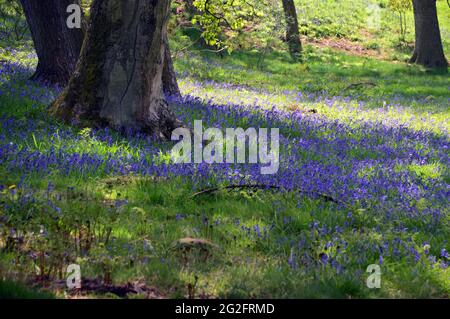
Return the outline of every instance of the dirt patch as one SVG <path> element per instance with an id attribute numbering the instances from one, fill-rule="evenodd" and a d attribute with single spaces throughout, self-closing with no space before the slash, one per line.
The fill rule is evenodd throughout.
<path id="1" fill-rule="evenodd" d="M 358 56 L 373 57 L 381 59 L 387 59 L 387 54 L 381 50 L 371 49 L 365 48 L 362 44 L 358 42 L 354 42 L 344 38 L 320 38 L 318 39 L 306 39 L 305 42 L 316 47 L 325 48 L 330 48 L 347 53 Z"/>

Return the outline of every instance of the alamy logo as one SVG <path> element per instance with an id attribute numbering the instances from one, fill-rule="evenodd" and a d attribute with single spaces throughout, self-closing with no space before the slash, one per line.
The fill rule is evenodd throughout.
<path id="1" fill-rule="evenodd" d="M 369 289 L 372 289 L 377 288 L 377 289 L 381 288 L 381 268 L 379 265 L 375 264 L 371 264 L 371 266 L 370 264 L 365 272 L 370 273 L 370 274 L 367 279 L 366 284 Z"/>
<path id="2" fill-rule="evenodd" d="M 76 264 L 72 264 L 67 267 L 67 272 L 68 276 L 66 282 L 68 288 L 72 290 L 73 289 L 81 289 L 81 269 L 79 265 Z"/>
<path id="3" fill-rule="evenodd" d="M 67 8 L 66 12 L 71 14 L 67 17 L 66 23 L 68 28 L 70 29 L 81 28 L 81 7 L 77 4 L 72 4 L 67 7 Z"/>
<path id="4" fill-rule="evenodd" d="M 248 128 L 245 132 L 243 128 L 226 128 L 225 135 L 219 128 L 209 128 L 204 131 L 202 121 L 196 120 L 194 126 L 193 138 L 190 130 L 186 128 L 178 128 L 172 132 L 172 141 L 181 141 L 172 148 L 171 157 L 175 163 L 205 163 L 211 164 L 216 163 L 248 163 L 254 164 L 259 163 L 265 165 L 260 168 L 261 174 L 274 174 L 278 172 L 279 166 L 279 128 L 271 128 L 269 142 L 269 130 L 266 128 L 259 128 L 258 131 L 254 128 Z M 248 153 L 246 147 L 248 144 Z"/>

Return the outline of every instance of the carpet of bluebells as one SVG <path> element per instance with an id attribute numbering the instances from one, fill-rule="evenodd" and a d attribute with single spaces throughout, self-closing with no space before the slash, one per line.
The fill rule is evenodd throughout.
<path id="1" fill-rule="evenodd" d="M 30 55 L 20 59 L 0 62 L 0 100 L 7 112 L 2 112 L 0 123 L 0 164 L 2 176 L 10 174 L 9 183 L 2 183 L 0 226 L 3 235 L 19 231 L 12 221 L 15 212 L 30 210 L 30 202 L 40 203 L 40 209 L 60 219 L 67 205 L 52 194 L 57 176 L 85 181 L 93 177 L 135 176 L 156 178 L 163 184 L 175 180 L 194 193 L 211 187 L 247 184 L 277 186 L 279 191 L 262 189 L 249 195 L 249 201 L 265 200 L 272 216 L 242 220 L 238 213 L 222 217 L 202 215 L 199 221 L 178 208 L 174 223 L 181 223 L 190 235 L 204 235 L 201 228 L 210 222 L 225 234 L 232 233 L 253 245 L 240 248 L 240 254 L 251 254 L 244 249 L 256 250 L 255 256 L 273 254 L 273 261 L 261 263 L 260 268 L 284 269 L 286 277 L 297 275 L 308 283 L 320 281 L 321 273 L 356 281 L 364 288 L 365 270 L 369 264 L 380 264 L 392 281 L 419 276 L 420 280 L 435 282 L 433 290 L 439 297 L 450 293 L 449 265 L 450 237 L 450 182 L 448 169 L 450 165 L 448 122 L 439 123 L 439 131 L 410 125 L 390 116 L 385 105 L 375 110 L 367 108 L 367 114 L 377 114 L 364 120 L 365 108 L 362 101 L 354 111 L 355 118 L 336 119 L 321 112 L 309 112 L 302 109 L 289 110 L 268 98 L 236 99 L 243 90 L 250 96 L 264 96 L 264 92 L 229 84 L 182 80 L 183 99 L 167 98 L 180 120 L 192 127 L 194 120 L 203 120 L 205 127 L 280 128 L 280 170 L 274 175 L 260 175 L 260 164 L 172 164 L 168 156 L 172 144 L 158 141 L 151 137 L 131 132 L 125 137 L 107 129 L 83 129 L 62 124 L 44 114 L 45 107 L 61 90 L 30 83 L 26 80 L 32 72 L 34 57 Z M 320 103 L 337 113 L 346 107 L 350 98 L 290 91 L 281 93 L 287 99 L 311 108 Z M 128 248 L 128 255 L 144 264 L 149 261 L 138 254 L 145 255 L 145 250 L 136 249 L 144 245 L 138 241 Z M 137 204 L 115 199 L 113 210 L 124 210 Z M 269 292 L 259 292 L 269 296 L 290 295 L 289 291 L 280 293 L 274 288 Z M 27 181 L 39 179 L 45 190 L 38 190 Z M 206 95 L 202 91 L 206 85 L 214 87 L 213 93 Z M 214 287 L 214 293 L 227 295 L 226 289 Z M 212 240 L 226 247 L 227 243 L 212 235 Z M 10 111 L 18 103 L 25 106 L 15 112 Z M 41 234 L 52 231 L 39 224 Z M 410 271 L 411 277 L 396 274 Z M 385 290 L 383 295 L 392 296 L 396 294 Z M 402 108 L 397 107 L 394 113 L 401 115 Z M 235 198 L 236 194 L 220 195 Z M 221 95 L 214 97 L 214 89 Z M 353 294 L 341 287 L 345 294 Z M 272 287 L 278 287 L 275 278 Z M 413 290 L 406 293 L 421 294 Z"/>

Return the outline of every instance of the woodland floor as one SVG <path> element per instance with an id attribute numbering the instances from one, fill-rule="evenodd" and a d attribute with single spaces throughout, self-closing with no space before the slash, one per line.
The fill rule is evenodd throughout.
<path id="1" fill-rule="evenodd" d="M 176 165 L 169 162 L 170 143 L 160 143 L 141 135 L 121 136 L 108 130 L 78 129 L 48 117 L 44 110 L 61 89 L 35 85 L 27 80 L 37 62 L 29 44 L 0 49 L 0 280 L 0 296 L 87 298 L 92 297 L 133 298 L 289 297 L 356 298 L 449 297 L 450 287 L 449 122 L 450 117 L 448 75 L 431 73 L 416 66 L 379 60 L 370 54 L 347 55 L 347 44 L 339 42 L 339 50 L 306 45 L 307 63 L 292 63 L 286 53 L 271 52 L 259 65 L 260 56 L 240 51 L 222 58 L 211 53 L 196 51 L 182 53 L 176 60 L 183 100 L 169 100 L 178 117 L 191 126 L 195 119 L 203 119 L 205 127 L 278 127 L 282 136 L 279 174 L 261 177 L 257 165 Z M 68 292 L 65 287 L 63 270 L 71 263 L 80 264 L 84 286 L 82 291 Z M 243 189 L 191 196 L 204 189 L 242 183 L 277 185 L 283 191 Z M 380 290 L 366 288 L 367 268 L 371 263 L 381 265 L 382 281 Z M 202 243 L 178 244 L 182 238 L 203 239 Z"/>

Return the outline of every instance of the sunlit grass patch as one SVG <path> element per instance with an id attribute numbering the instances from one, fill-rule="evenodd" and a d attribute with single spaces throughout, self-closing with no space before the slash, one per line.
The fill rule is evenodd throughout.
<path id="1" fill-rule="evenodd" d="M 407 166 L 399 165 L 396 168 L 400 170 L 405 169 L 416 174 L 420 178 L 425 180 L 430 179 L 442 179 L 440 180 L 448 179 L 448 170 L 446 171 L 445 167 L 440 163 L 432 163 L 430 164 L 426 164 L 422 165 L 418 164 L 406 165 Z"/>
<path id="2" fill-rule="evenodd" d="M 236 53 L 224 59 L 217 59 L 212 56 L 189 55 L 189 65 L 185 65 L 183 59 L 176 62 L 181 74 L 188 72 L 188 77 L 181 77 L 180 82 L 182 92 L 214 103 L 256 105 L 271 109 L 274 105 L 292 111 L 299 111 L 307 114 L 312 110 L 331 119 L 337 119 L 350 123 L 357 121 L 379 122 L 394 126 L 403 125 L 416 130 L 429 130 L 441 134 L 448 134 L 450 128 L 448 120 L 450 109 L 447 99 L 448 91 L 445 84 L 448 75 L 425 75 L 418 67 L 398 65 L 373 59 L 347 56 L 340 53 L 334 54 L 339 58 L 351 61 L 346 69 L 326 69 L 336 67 L 333 61 L 317 63 L 317 70 L 314 62 L 300 74 L 294 70 L 297 65 L 279 58 L 278 53 L 269 58 L 286 70 L 256 70 L 251 67 L 240 67 L 230 70 L 230 63 L 253 58 L 249 53 Z M 384 70 L 379 74 L 363 74 L 371 66 Z M 207 63 L 214 63 L 215 68 L 206 68 Z M 364 61 L 364 67 L 358 67 L 359 61 Z M 407 77 L 398 75 L 406 72 Z M 281 72 L 279 78 L 276 72 Z M 430 80 L 436 83 L 431 85 Z"/>

